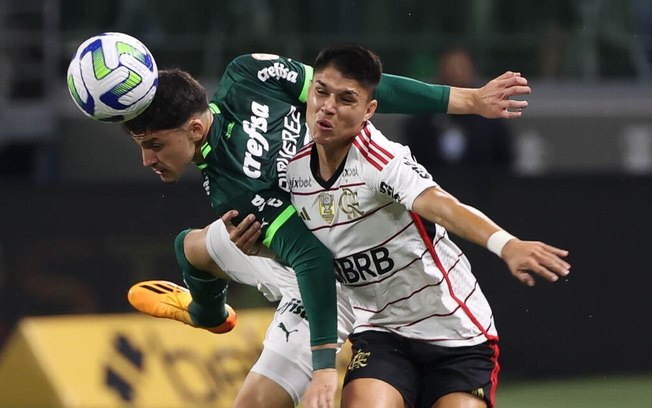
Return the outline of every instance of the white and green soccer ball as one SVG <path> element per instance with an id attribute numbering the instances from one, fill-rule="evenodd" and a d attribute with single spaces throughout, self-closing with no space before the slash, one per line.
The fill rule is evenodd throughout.
<path id="1" fill-rule="evenodd" d="M 70 94 L 74 102 L 83 113 L 96 120 L 108 122 L 123 122 L 133 118 L 146 109 L 154 97 L 158 83 L 158 72 L 155 60 L 150 52 L 142 42 L 128 34 L 109 32 L 89 38 L 80 45 L 70 63 L 67 73 L 67 83 Z"/>

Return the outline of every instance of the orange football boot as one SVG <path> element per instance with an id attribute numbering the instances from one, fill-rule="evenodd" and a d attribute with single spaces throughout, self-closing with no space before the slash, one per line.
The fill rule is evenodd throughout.
<path id="1" fill-rule="evenodd" d="M 235 311 L 227 304 L 225 305 L 228 315 L 226 321 L 215 327 L 204 327 L 198 326 L 193 322 L 189 310 L 189 306 L 192 299 L 191 295 L 188 289 L 168 281 L 158 280 L 139 282 L 129 289 L 128 296 L 129 303 L 136 309 L 141 312 L 157 318 L 165 318 L 175 320 L 191 326 L 207 330 L 213 333 L 226 333 L 232 330 L 235 326 L 237 322 L 237 316 Z"/>

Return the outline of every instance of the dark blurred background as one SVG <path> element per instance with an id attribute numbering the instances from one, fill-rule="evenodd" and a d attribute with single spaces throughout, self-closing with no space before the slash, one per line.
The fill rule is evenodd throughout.
<path id="1" fill-rule="evenodd" d="M 534 90 L 525 116 L 517 121 L 488 121 L 475 117 L 382 115 L 374 121 L 390 138 L 411 144 L 416 155 L 442 186 L 522 238 L 541 240 L 569 249 L 573 275 L 561 282 L 526 288 L 511 277 L 503 263 L 488 251 L 461 242 L 493 307 L 501 337 L 503 375 L 509 378 L 552 377 L 651 371 L 652 343 L 646 327 L 650 308 L 647 302 L 652 275 L 646 255 L 652 220 L 652 3 L 647 0 L 593 0 L 530 2 L 511 0 L 460 1 L 392 0 L 245 0 L 180 2 L 175 0 L 0 0 L 0 301 L 0 346 L 22 316 L 129 312 L 125 290 L 139 279 L 162 278 L 181 282 L 172 250 L 173 239 L 182 228 L 203 226 L 214 220 L 196 171 L 190 171 L 177 187 L 161 185 L 156 175 L 141 166 L 139 150 L 117 126 L 96 122 L 81 115 L 67 94 L 65 74 L 69 60 L 82 40 L 104 31 L 122 31 L 140 38 L 152 51 L 160 68 L 177 66 L 192 72 L 212 93 L 228 60 L 246 52 L 274 52 L 310 63 L 321 47 L 338 42 L 359 42 L 379 52 L 387 72 L 461 86 L 476 86 L 508 69 L 523 72 Z M 233 285 L 228 302 L 239 308 L 270 305 L 254 290 Z"/>

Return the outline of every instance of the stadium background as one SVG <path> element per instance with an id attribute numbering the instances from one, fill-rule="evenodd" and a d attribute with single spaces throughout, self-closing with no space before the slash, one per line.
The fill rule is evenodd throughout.
<path id="1" fill-rule="evenodd" d="M 472 51 L 484 80 L 511 68 L 529 77 L 533 90 L 525 117 L 510 124 L 514 130 L 517 159 L 510 175 L 439 173 L 434 177 L 456 196 L 481 209 L 518 236 L 553 243 L 571 250 L 572 275 L 562 283 L 525 288 L 510 277 L 502 263 L 485 250 L 462 244 L 493 307 L 501 337 L 502 406 L 602 406 L 645 407 L 644 397 L 652 388 L 652 343 L 650 339 L 648 294 L 652 276 L 647 256 L 652 219 L 652 9 L 647 1 L 598 0 L 529 2 L 511 0 L 459 1 L 334 0 L 329 2 L 293 0 L 171 1 L 4 0 L 0 2 L 0 343 L 6 357 L 19 339 L 35 335 L 18 325 L 21 319 L 37 316 L 111 316 L 130 312 L 124 290 L 135 281 L 151 278 L 180 279 L 171 249 L 172 238 L 184 227 L 205 225 L 213 219 L 197 174 L 192 172 L 174 189 L 160 184 L 156 176 L 140 166 L 140 153 L 117 127 L 87 120 L 72 104 L 65 87 L 65 68 L 79 42 L 102 31 L 123 31 L 142 39 L 154 54 L 160 67 L 179 66 L 195 74 L 211 92 L 220 80 L 218 76 L 232 57 L 252 51 L 274 52 L 310 62 L 320 47 L 342 41 L 363 43 L 380 53 L 387 72 L 431 79 L 440 53 L 452 45 L 461 45 Z M 271 307 L 253 289 L 233 286 L 228 302 L 240 309 Z M 383 115 L 375 122 L 389 136 L 401 140 L 402 115 Z M 89 330 L 64 342 L 80 346 L 100 335 Z M 66 353 L 44 335 L 42 344 L 50 354 Z M 115 407 L 128 401 L 115 392 Z M 234 335 L 232 342 L 248 344 L 245 337 Z M 9 385 L 0 383 L 0 396 L 7 392 Z"/>

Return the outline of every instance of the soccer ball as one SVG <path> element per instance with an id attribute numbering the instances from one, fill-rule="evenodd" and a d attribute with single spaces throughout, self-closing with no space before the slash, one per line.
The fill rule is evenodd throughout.
<path id="1" fill-rule="evenodd" d="M 158 83 L 158 72 L 155 60 L 147 48 L 137 38 L 121 33 L 110 32 L 97 35 L 83 42 L 78 48 L 69 65 L 67 73 L 67 83 L 70 94 L 77 107 L 86 115 L 96 120 L 108 122 L 123 122 L 133 118 L 146 109 L 154 97 Z"/>

